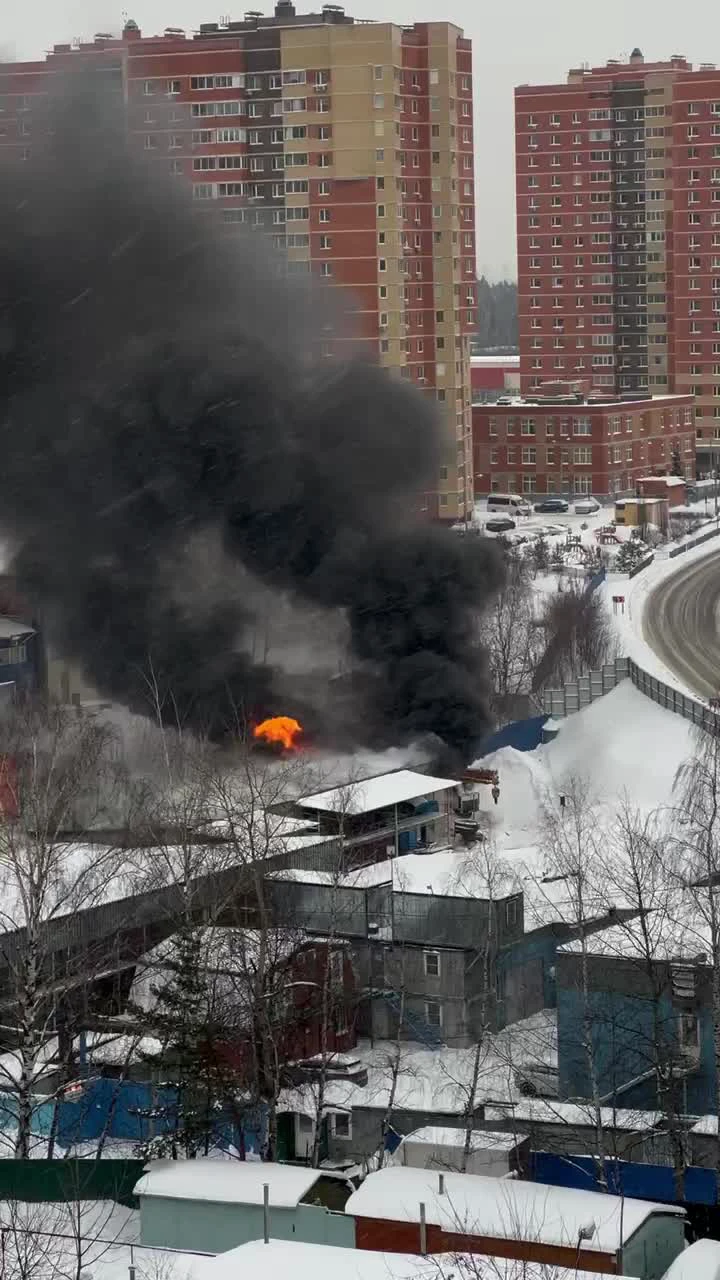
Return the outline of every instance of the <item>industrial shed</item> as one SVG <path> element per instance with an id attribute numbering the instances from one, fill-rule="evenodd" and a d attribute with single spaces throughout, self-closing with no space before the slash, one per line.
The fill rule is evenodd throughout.
<path id="1" fill-rule="evenodd" d="M 266 1228 L 273 1239 L 326 1243 L 352 1247 L 354 1240 L 353 1220 L 318 1203 L 319 1184 L 324 1176 L 318 1170 L 269 1162 L 204 1159 L 179 1161 L 166 1160 L 152 1162 L 134 1188 L 140 1204 L 140 1241 L 142 1245 L 210 1253 L 223 1252 L 251 1240 L 262 1239 Z"/>
<path id="2" fill-rule="evenodd" d="M 406 1253 L 471 1252 L 604 1273 L 635 1275 L 644 1280 L 659 1280 L 684 1247 L 684 1211 L 679 1207 L 515 1180 L 396 1167 L 388 1167 L 370 1175 L 347 1202 L 345 1212 L 354 1218 L 357 1248 Z"/>

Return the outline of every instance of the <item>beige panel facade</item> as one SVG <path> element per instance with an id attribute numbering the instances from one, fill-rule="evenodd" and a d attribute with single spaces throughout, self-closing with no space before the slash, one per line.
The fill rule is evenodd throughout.
<path id="1" fill-rule="evenodd" d="M 282 71 L 327 69 L 329 111 L 321 116 L 313 110 L 284 116 L 284 123 L 311 126 L 321 120 L 331 126 L 330 166 L 322 171 L 310 166 L 303 173 L 311 180 L 324 176 L 332 180 L 372 179 L 375 185 L 375 258 L 366 271 L 376 290 L 380 364 L 399 373 L 409 373 L 407 352 L 411 287 L 417 277 L 407 273 L 407 250 L 402 247 L 412 230 L 404 187 L 410 176 L 401 165 L 403 116 L 403 31 L 395 24 L 357 22 L 353 24 L 284 28 L 281 35 Z M 445 519 L 457 519 L 472 502 L 472 456 L 469 345 L 458 324 L 465 292 L 460 263 L 459 186 L 456 141 L 457 28 L 442 22 L 428 24 L 430 149 L 439 154 L 439 162 L 430 166 L 431 182 L 432 277 L 422 276 L 427 314 L 422 335 L 433 346 L 438 338 L 434 383 L 444 440 L 442 470 L 438 485 L 438 512 Z M 290 139 L 285 146 L 286 153 L 318 150 L 323 144 Z M 308 83 L 303 90 L 283 89 L 283 96 L 306 97 L 310 109 L 313 91 Z M 286 208 L 303 201 L 287 195 Z M 299 176 L 299 170 L 287 169 L 286 177 Z M 367 246 L 367 221 L 362 232 Z M 427 162 L 421 176 L 428 179 Z"/>

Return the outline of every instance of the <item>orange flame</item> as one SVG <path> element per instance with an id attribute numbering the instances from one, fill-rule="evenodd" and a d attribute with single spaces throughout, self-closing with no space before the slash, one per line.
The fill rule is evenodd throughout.
<path id="1" fill-rule="evenodd" d="M 288 750 L 292 750 L 296 745 L 296 740 L 303 732 L 302 727 L 296 719 L 286 716 L 279 716 L 264 720 L 253 729 L 253 736 L 257 739 L 261 739 L 269 743 L 276 743 Z"/>

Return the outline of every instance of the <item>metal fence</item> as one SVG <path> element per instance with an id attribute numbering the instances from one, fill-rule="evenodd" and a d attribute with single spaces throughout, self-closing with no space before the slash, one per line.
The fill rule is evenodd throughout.
<path id="1" fill-rule="evenodd" d="M 628 658 L 619 658 L 597 670 L 593 670 L 558 689 L 546 689 L 542 691 L 542 706 L 546 715 L 560 718 L 575 713 L 612 690 L 623 680 L 630 676 L 630 664 Z"/>
<path id="2" fill-rule="evenodd" d="M 646 696 L 664 708 L 674 712 L 692 723 L 699 725 L 711 732 L 716 733 L 720 730 L 720 718 L 717 712 L 707 704 L 685 694 L 646 672 L 631 660 L 627 660 L 629 668 L 629 675 L 634 685 Z"/>
<path id="3" fill-rule="evenodd" d="M 562 718 L 575 713 L 611 691 L 624 679 L 629 678 L 639 691 L 662 707 L 673 712 L 713 733 L 720 733 L 720 716 L 714 708 L 686 694 L 651 675 L 629 658 L 620 658 L 560 688 L 542 690 L 542 709 L 547 716 Z"/>
<path id="4" fill-rule="evenodd" d="M 689 541 L 681 545 L 670 550 L 668 558 L 674 558 L 686 552 L 694 547 L 702 544 L 720 534 L 720 523 L 712 529 L 701 534 Z"/>
<path id="5" fill-rule="evenodd" d="M 628 579 L 634 578 L 650 566 L 654 561 L 655 557 L 652 551 L 646 558 L 641 561 L 632 569 L 627 574 Z"/>

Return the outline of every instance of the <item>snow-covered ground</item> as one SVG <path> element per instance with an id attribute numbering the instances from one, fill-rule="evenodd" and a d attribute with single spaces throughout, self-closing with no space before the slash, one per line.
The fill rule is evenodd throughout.
<path id="1" fill-rule="evenodd" d="M 480 789 L 481 804 L 493 821 L 493 831 L 498 848 L 510 848 L 532 842 L 540 825 L 544 802 L 557 803 L 572 778 L 585 781 L 588 799 L 613 807 L 627 793 L 635 808 L 647 813 L 669 802 L 676 771 L 692 752 L 691 724 L 674 713 L 663 709 L 640 692 L 629 679 L 621 682 L 614 690 L 562 721 L 557 738 L 531 752 L 520 752 L 508 746 L 484 758 L 481 765 L 499 770 L 500 796 L 496 807 L 487 788 Z"/>
<path id="2" fill-rule="evenodd" d="M 534 928 L 554 920 L 577 919 L 576 891 L 567 879 L 545 879 L 555 872 L 543 832 L 561 814 L 560 797 L 578 790 L 585 798 L 595 826 L 596 838 L 610 837 L 619 810 L 625 803 L 644 818 L 673 804 L 676 773 L 693 753 L 691 724 L 649 700 L 626 679 L 608 694 L 563 721 L 557 738 L 529 753 L 507 746 L 483 759 L 482 765 L 499 771 L 500 796 L 496 807 L 488 788 L 479 787 L 480 803 L 487 822 L 495 855 L 512 871 L 525 895 L 525 927 Z M 456 874 L 461 883 L 468 880 L 467 851 L 455 850 Z M 483 867 L 476 863 L 475 875 L 482 879 Z"/>

